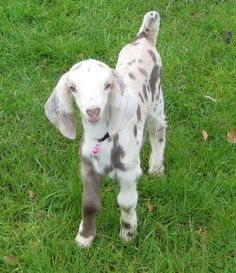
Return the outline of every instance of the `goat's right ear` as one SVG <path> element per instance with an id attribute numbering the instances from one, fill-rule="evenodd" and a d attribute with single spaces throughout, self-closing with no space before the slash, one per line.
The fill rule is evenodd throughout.
<path id="1" fill-rule="evenodd" d="M 65 73 L 60 79 L 57 85 L 48 99 L 44 107 L 47 118 L 59 129 L 62 135 L 70 139 L 76 139 L 76 134 L 75 119 L 72 106 L 72 101 L 73 97 L 71 93 L 70 87 L 68 83 L 68 73 Z"/>

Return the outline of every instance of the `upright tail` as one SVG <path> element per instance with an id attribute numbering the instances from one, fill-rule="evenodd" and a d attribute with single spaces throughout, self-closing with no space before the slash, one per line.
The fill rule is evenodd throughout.
<path id="1" fill-rule="evenodd" d="M 155 44 L 156 43 L 156 39 L 159 31 L 160 23 L 160 17 L 158 12 L 156 11 L 149 11 L 151 12 L 147 12 L 144 17 L 143 22 L 135 39 L 136 40 L 143 38 L 145 38 L 149 40 Z"/>

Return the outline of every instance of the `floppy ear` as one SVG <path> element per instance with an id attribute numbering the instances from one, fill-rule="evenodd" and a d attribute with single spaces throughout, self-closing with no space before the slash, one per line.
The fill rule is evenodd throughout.
<path id="1" fill-rule="evenodd" d="M 73 113 L 72 104 L 72 96 L 70 88 L 68 84 L 68 73 L 65 73 L 60 79 L 57 85 L 48 99 L 44 107 L 47 118 L 59 129 L 62 135 L 70 139 L 75 139 L 76 137 L 75 118 Z"/>
<path id="2" fill-rule="evenodd" d="M 109 107 L 110 105 L 109 114 L 109 118 L 108 131 L 110 135 L 115 135 L 113 134 L 117 133 L 123 129 L 127 123 L 133 116 L 136 112 L 138 107 L 138 100 L 137 96 L 133 93 L 129 92 L 125 87 L 122 79 L 116 71 L 113 71 L 114 80 L 113 85 L 113 86 L 109 95 Z"/>

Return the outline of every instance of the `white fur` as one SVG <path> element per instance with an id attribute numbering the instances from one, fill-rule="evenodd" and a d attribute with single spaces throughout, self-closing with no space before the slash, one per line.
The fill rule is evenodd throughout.
<path id="1" fill-rule="evenodd" d="M 90 236 L 86 238 L 80 235 L 80 233 L 82 230 L 83 221 L 81 221 L 77 235 L 75 239 L 75 240 L 78 245 L 78 246 L 87 248 L 88 247 L 90 246 L 94 238 L 94 236 Z"/>

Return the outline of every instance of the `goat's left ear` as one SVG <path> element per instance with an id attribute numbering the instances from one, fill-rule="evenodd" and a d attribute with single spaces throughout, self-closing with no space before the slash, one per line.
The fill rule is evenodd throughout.
<path id="1" fill-rule="evenodd" d="M 76 139 L 76 134 L 75 119 L 72 107 L 72 96 L 70 88 L 68 82 L 68 71 L 60 79 L 57 85 L 48 99 L 44 107 L 47 118 L 59 129 L 62 135 L 70 139 Z"/>
<path id="2" fill-rule="evenodd" d="M 115 135 L 113 134 L 117 133 L 122 130 L 131 119 L 133 117 L 137 110 L 138 106 L 138 99 L 135 93 L 130 92 L 132 91 L 127 90 L 123 82 L 123 80 L 120 76 L 116 71 L 113 71 L 114 80 L 113 85 L 111 91 L 109 95 L 109 107 L 110 105 L 109 114 L 109 118 L 108 131 L 110 135 Z"/>

